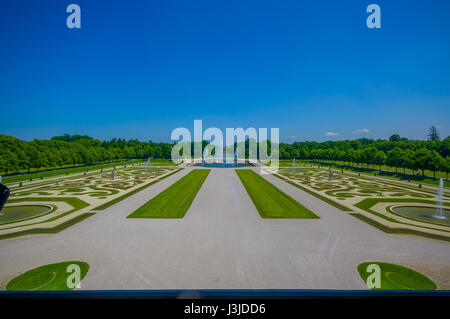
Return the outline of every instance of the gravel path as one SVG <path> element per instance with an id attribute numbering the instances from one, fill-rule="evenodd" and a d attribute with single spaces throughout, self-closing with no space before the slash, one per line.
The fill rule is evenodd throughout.
<path id="1" fill-rule="evenodd" d="M 273 176 L 261 175 L 317 214 L 322 219 L 261 219 L 234 170 L 227 168 L 213 168 L 184 219 L 125 219 L 126 216 L 190 171 L 189 167 L 92 217 L 58 234 L 50 235 L 36 235 L 0 240 L 0 285 L 1 289 L 13 277 L 29 269 L 45 264 L 62 261 L 79 260 L 88 262 L 91 268 L 82 283 L 82 289 L 182 289 L 249 288 L 280 289 L 284 288 L 327 289 L 365 289 L 356 268 L 359 263 L 370 260 L 392 262 L 411 267 L 426 275 L 444 289 L 450 289 L 450 246 L 447 242 L 412 236 L 386 234 L 331 206 Z"/>

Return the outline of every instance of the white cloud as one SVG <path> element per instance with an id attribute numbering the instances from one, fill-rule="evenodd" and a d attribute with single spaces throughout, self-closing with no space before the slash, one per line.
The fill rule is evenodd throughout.
<path id="1" fill-rule="evenodd" d="M 370 133 L 370 130 L 365 128 L 361 129 L 355 130 L 352 132 L 355 134 Z"/>
<path id="2" fill-rule="evenodd" d="M 325 133 L 325 136 L 338 136 L 339 134 L 335 132 L 329 132 Z"/>

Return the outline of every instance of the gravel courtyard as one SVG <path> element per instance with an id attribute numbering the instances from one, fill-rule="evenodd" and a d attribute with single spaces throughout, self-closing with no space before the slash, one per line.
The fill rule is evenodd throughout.
<path id="1" fill-rule="evenodd" d="M 337 209 L 273 176 L 267 175 L 262 176 L 315 213 L 321 219 L 261 219 L 234 170 L 227 168 L 213 168 L 184 218 L 180 219 L 126 219 L 128 215 L 193 169 L 189 167 L 57 234 L 29 235 L 0 241 L 0 288 L 4 289 L 10 279 L 25 271 L 42 265 L 61 261 L 76 260 L 87 262 L 91 267 L 81 285 L 81 289 L 281 289 L 289 288 L 302 289 L 367 289 L 355 268 L 362 262 L 371 260 L 396 263 L 415 269 L 428 277 L 436 283 L 439 289 L 450 289 L 450 245 L 443 241 L 413 236 L 387 234 Z"/>

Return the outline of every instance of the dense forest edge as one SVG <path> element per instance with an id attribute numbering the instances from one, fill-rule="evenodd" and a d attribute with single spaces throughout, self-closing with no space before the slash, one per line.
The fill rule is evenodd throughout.
<path id="1" fill-rule="evenodd" d="M 402 170 L 425 176 L 429 171 L 435 178 L 437 173 L 447 179 L 450 168 L 450 136 L 441 140 L 435 127 L 431 127 L 428 136 L 428 140 L 410 140 L 394 133 L 388 140 L 363 138 L 352 140 L 317 142 L 310 141 L 279 144 L 279 159 L 290 159 L 317 160 L 370 168 L 394 168 L 396 172 Z M 103 141 L 84 135 L 66 135 L 56 136 L 48 140 L 23 141 L 17 138 L 6 135 L 0 135 L 0 175 L 6 175 L 17 172 L 26 172 L 32 170 L 60 168 L 81 165 L 88 165 L 134 159 L 145 159 L 149 158 L 170 159 L 172 148 L 176 143 L 166 143 L 142 142 L 136 139 L 127 140 L 114 138 L 108 141 Z M 207 145 L 208 141 L 202 141 L 203 147 Z"/>

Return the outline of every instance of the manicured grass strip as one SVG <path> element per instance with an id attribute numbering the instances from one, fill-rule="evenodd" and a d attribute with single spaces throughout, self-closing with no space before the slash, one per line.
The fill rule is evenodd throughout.
<path id="1" fill-rule="evenodd" d="M 164 176 L 155 180 L 150 183 L 145 185 L 125 194 L 118 197 L 112 200 L 93 209 L 92 208 L 93 211 L 100 210 L 104 210 L 109 207 L 141 191 L 158 182 L 176 173 L 182 169 L 176 169 L 171 173 Z"/>
<path id="2" fill-rule="evenodd" d="M 262 218 L 320 218 L 308 209 L 267 181 L 252 170 L 246 169 L 242 169 L 238 170 L 235 170 Z"/>
<path id="3" fill-rule="evenodd" d="M 377 290 L 433 290 L 437 288 L 435 283 L 425 276 L 409 268 L 395 264 L 380 262 L 365 262 L 358 265 L 358 272 L 363 280 L 367 285 L 367 279 L 375 270 L 367 269 L 369 265 L 377 265 L 380 269 L 380 288 L 370 288 Z M 374 283 L 372 276 L 369 282 Z"/>
<path id="4" fill-rule="evenodd" d="M 80 222 L 85 219 L 93 215 L 95 215 L 95 213 L 84 213 L 72 219 L 54 227 L 50 228 L 35 228 L 16 232 L 2 235 L 0 235 L 0 240 L 19 236 L 34 234 L 52 234 L 57 233 Z"/>
<path id="5" fill-rule="evenodd" d="M 82 280 L 86 275 L 89 269 L 89 265 L 87 263 L 79 261 L 66 261 L 68 262 L 63 262 L 45 265 L 28 271 L 16 277 L 9 282 L 6 287 L 7 290 L 35 291 L 62 290 L 73 290 L 67 287 L 67 281 L 69 276 L 75 272 L 67 266 L 74 264 L 79 266 L 80 270 L 80 280 Z"/>
<path id="6" fill-rule="evenodd" d="M 283 180 L 290 184 L 315 197 L 337 208 L 342 211 L 351 211 L 353 210 L 349 208 L 326 197 L 322 195 L 312 191 L 296 183 L 295 183 L 288 179 L 280 175 L 276 174 L 273 175 Z"/>
<path id="7" fill-rule="evenodd" d="M 371 226 L 376 228 L 386 233 L 395 234 L 409 234 L 416 235 L 433 239 L 437 239 L 446 241 L 450 241 L 450 237 L 429 233 L 427 233 L 411 229 L 403 228 L 392 228 L 371 219 L 361 214 L 357 213 L 351 213 L 349 214 L 368 224 Z"/>
<path id="8" fill-rule="evenodd" d="M 199 169 L 192 171 L 169 187 L 128 216 L 128 218 L 183 218 L 208 175 L 211 170 Z"/>

